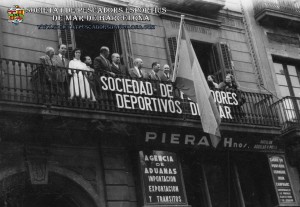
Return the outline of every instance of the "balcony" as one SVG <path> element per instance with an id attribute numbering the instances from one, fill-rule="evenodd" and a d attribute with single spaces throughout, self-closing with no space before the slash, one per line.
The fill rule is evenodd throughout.
<path id="1" fill-rule="evenodd" d="M 262 24 L 262 25 L 277 26 L 287 29 L 298 31 L 299 31 L 300 27 L 300 3 L 295 1 L 289 0 L 257 0 L 255 1 L 254 2 L 254 12 L 255 18 L 258 22 Z"/>
<path id="2" fill-rule="evenodd" d="M 174 89 L 173 84 L 146 80 L 142 81 L 120 76 L 111 77 L 106 74 L 94 74 L 90 72 L 65 68 L 53 68 L 48 65 L 46 69 L 39 64 L 7 59 L 0 59 L 0 70 L 5 75 L 3 75 L 0 93 L 0 110 L 6 112 L 38 113 L 44 116 L 59 116 L 120 121 L 128 123 L 150 123 L 184 127 L 199 127 L 200 118 L 197 113 L 197 108 L 195 104 L 182 95 L 178 89 Z M 243 127 L 252 127 L 253 132 L 257 132 L 260 128 L 264 130 L 274 129 L 279 131 L 279 119 L 275 110 L 270 107 L 274 104 L 272 96 L 268 94 L 244 92 L 242 91 L 214 91 L 215 94 L 219 95 L 219 101 L 224 102 L 218 104 L 219 110 L 223 110 L 221 130 L 229 130 L 229 126 L 232 126 L 239 130 L 243 130 Z M 235 94 L 237 100 L 235 104 L 226 103 L 220 94 Z M 64 73 L 69 75 L 67 83 L 58 82 L 58 76 Z M 77 81 L 78 85 L 70 90 L 70 83 L 74 86 Z M 239 96 L 243 101 L 238 101 Z M 235 99 L 231 99 L 231 103 Z"/>
<path id="3" fill-rule="evenodd" d="M 274 106 L 278 112 L 281 125 L 282 125 L 282 130 L 283 136 L 287 137 L 290 139 L 292 139 L 300 136 L 300 97 L 284 97 L 275 103 Z"/>

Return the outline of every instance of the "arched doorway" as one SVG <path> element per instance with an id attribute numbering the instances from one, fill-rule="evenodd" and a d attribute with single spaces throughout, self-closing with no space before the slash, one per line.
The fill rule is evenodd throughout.
<path id="1" fill-rule="evenodd" d="M 84 207 L 96 207 L 95 201 L 91 197 L 81 186 L 70 179 L 54 172 L 49 172 L 48 184 L 44 185 L 31 185 L 28 172 L 22 172 L 7 177 L 0 181 L 0 207 Z"/>

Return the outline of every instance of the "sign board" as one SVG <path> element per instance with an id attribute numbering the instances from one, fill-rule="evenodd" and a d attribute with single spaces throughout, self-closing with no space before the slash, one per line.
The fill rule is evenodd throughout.
<path id="1" fill-rule="evenodd" d="M 153 146 L 163 148 L 197 147 L 198 148 L 213 148 L 210 138 L 209 134 L 199 131 L 188 131 L 183 129 L 181 130 L 172 130 L 155 128 L 151 129 L 150 127 L 144 131 L 142 131 L 143 134 L 137 137 L 137 141 L 140 145 Z M 283 146 L 276 141 L 274 139 L 272 136 L 265 136 L 257 134 L 249 134 L 246 133 L 242 134 L 225 134 L 221 138 L 221 140 L 217 147 L 219 149 L 229 149 L 243 151 L 249 151 L 280 152 L 284 152 Z M 139 138 L 144 137 L 141 139 Z"/>
<path id="2" fill-rule="evenodd" d="M 113 92 L 116 106 L 118 109 L 133 110 L 139 110 L 147 112 L 162 114 L 166 113 L 177 114 L 182 114 L 188 112 L 190 115 L 198 117 L 200 114 L 198 105 L 190 100 L 184 102 L 184 95 L 179 90 L 175 91 L 171 83 L 165 83 L 149 81 L 143 81 L 125 78 L 101 76 L 100 78 L 101 90 L 106 91 Z M 238 107 L 239 104 L 238 99 L 238 94 L 232 91 L 215 91 L 211 90 L 211 94 L 218 107 L 221 119 L 233 119 L 232 107 Z"/>
<path id="3" fill-rule="evenodd" d="M 275 187 L 276 193 L 278 198 L 279 206 L 291 206 L 296 205 L 296 201 L 294 195 L 294 194 L 289 178 L 288 172 L 286 167 L 285 156 L 283 155 L 269 155 L 268 158 L 271 171 Z"/>
<path id="4" fill-rule="evenodd" d="M 141 174 L 142 182 L 142 186 L 144 197 L 144 202 L 145 206 L 150 205 L 163 205 L 165 206 L 170 205 L 174 205 L 187 206 L 187 202 L 181 170 L 180 165 L 178 161 L 175 153 L 164 151 L 139 151 L 140 165 Z"/>

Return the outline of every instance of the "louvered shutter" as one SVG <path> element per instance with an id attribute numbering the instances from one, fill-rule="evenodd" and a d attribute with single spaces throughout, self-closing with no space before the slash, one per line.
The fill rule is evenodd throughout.
<path id="1" fill-rule="evenodd" d="M 123 42 L 124 50 L 125 57 L 124 62 L 129 68 L 132 68 L 133 66 L 133 62 L 134 58 L 133 54 L 132 43 L 130 32 L 129 30 L 120 30 L 120 40 Z"/>
<path id="2" fill-rule="evenodd" d="M 167 39 L 169 50 L 169 52 L 172 63 L 173 65 L 175 62 L 175 58 L 177 46 L 177 37 L 171 37 L 167 38 Z"/>
<path id="3" fill-rule="evenodd" d="M 61 20 L 59 23 L 61 27 L 62 26 L 64 25 L 68 28 L 58 30 L 59 44 L 65 44 L 67 47 L 67 53 L 66 55 L 69 60 L 73 59 L 72 55 L 71 54 L 73 49 L 75 49 L 76 45 L 75 38 L 75 34 L 73 29 L 69 28 L 70 25 L 72 25 L 72 22 L 70 21 Z"/>
<path id="4" fill-rule="evenodd" d="M 234 66 L 233 64 L 231 52 L 228 44 L 224 42 L 218 42 L 220 43 L 216 43 L 213 48 L 213 54 L 216 61 L 216 72 L 219 79 L 219 80 L 223 79 L 224 80 L 227 73 L 229 73 L 235 75 L 234 72 Z"/>
<path id="5" fill-rule="evenodd" d="M 120 35 L 118 30 L 114 30 L 113 37 L 114 35 L 114 40 L 112 50 L 113 51 L 117 53 L 122 54 L 121 45 Z"/>
<path id="6" fill-rule="evenodd" d="M 234 75 L 234 67 L 233 63 L 230 49 L 227 43 L 223 42 L 220 42 L 213 45 L 211 53 L 213 57 L 213 62 L 211 63 L 212 67 L 210 73 L 216 76 L 217 80 L 220 81 L 224 80 L 227 73 L 230 73 Z M 177 46 L 177 38 L 175 37 L 171 37 L 167 38 L 169 52 L 172 63 L 173 65 L 175 62 L 175 58 Z"/>

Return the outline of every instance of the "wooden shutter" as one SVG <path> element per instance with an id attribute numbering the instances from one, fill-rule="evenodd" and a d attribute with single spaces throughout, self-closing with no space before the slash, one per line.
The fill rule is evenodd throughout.
<path id="1" fill-rule="evenodd" d="M 75 34 L 73 29 L 67 28 L 69 29 L 62 29 L 58 30 L 59 44 L 65 44 L 67 47 L 67 53 L 66 55 L 69 60 L 73 59 L 72 54 L 71 56 L 72 50 L 76 48 Z M 60 26 L 67 25 L 72 25 L 72 23 L 73 22 L 69 21 L 62 20 L 59 22 Z"/>
<path id="2" fill-rule="evenodd" d="M 228 44 L 224 42 L 219 42 L 214 45 L 213 50 L 214 57 L 216 61 L 216 72 L 218 77 L 223 79 L 224 80 L 227 73 L 229 73 L 235 75 L 234 72 L 234 66 L 233 64 L 231 52 Z"/>
<path id="3" fill-rule="evenodd" d="M 226 42 L 219 42 L 214 45 L 213 45 L 211 50 L 206 52 L 210 52 L 212 57 L 211 60 L 207 60 L 212 62 L 210 62 L 211 67 L 209 72 L 215 76 L 219 82 L 225 79 L 226 74 L 229 73 L 234 75 L 235 77 L 234 70 L 234 66 L 233 64 L 231 52 L 229 46 Z M 169 52 L 172 63 L 173 65 L 175 62 L 175 58 L 177 46 L 177 39 L 178 38 L 174 37 L 167 38 Z"/>
<path id="4" fill-rule="evenodd" d="M 133 66 L 133 62 L 134 58 L 133 54 L 132 43 L 130 32 L 129 30 L 120 30 L 120 38 L 123 48 L 122 48 L 124 52 L 123 54 L 125 54 L 125 58 L 124 61 L 126 65 L 130 68 L 134 67 Z"/>
<path id="5" fill-rule="evenodd" d="M 224 80 L 227 73 L 233 74 L 234 76 L 233 66 L 233 62 L 231 56 L 231 52 L 227 43 L 223 42 L 218 42 L 213 48 L 214 53 L 217 67 L 218 75 L 221 75 L 223 80 Z"/>
<path id="6" fill-rule="evenodd" d="M 177 37 L 171 37 L 167 38 L 167 39 L 169 51 L 170 57 L 173 65 L 175 62 L 175 58 L 177 46 Z"/>
<path id="7" fill-rule="evenodd" d="M 115 52 L 121 54 L 122 54 L 121 47 L 120 35 L 118 30 L 114 30 L 113 37 L 114 35 L 114 39 L 112 51 L 115 53 Z"/>

